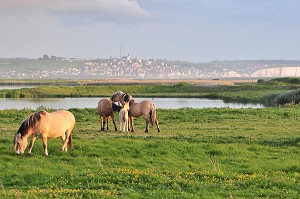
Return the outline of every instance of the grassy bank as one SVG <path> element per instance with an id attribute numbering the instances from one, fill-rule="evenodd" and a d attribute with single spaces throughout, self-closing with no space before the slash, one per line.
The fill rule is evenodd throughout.
<path id="1" fill-rule="evenodd" d="M 75 149 L 67 154 L 60 153 L 61 141 L 57 139 L 49 140 L 49 157 L 44 157 L 41 139 L 37 139 L 33 151 L 33 155 L 29 157 L 25 155 L 18 156 L 13 153 L 12 139 L 14 134 L 23 120 L 34 111 L 30 110 L 6 110 L 0 111 L 0 169 L 0 198 L 89 198 L 122 196 L 126 198 L 237 198 L 298 198 L 300 191 L 300 145 L 299 126 L 300 108 L 231 109 L 194 109 L 158 110 L 158 117 L 162 133 L 157 133 L 154 128 L 150 129 L 150 133 L 143 133 L 144 123 L 142 119 L 136 119 L 136 132 L 127 136 L 115 131 L 99 132 L 99 120 L 94 109 L 71 109 L 77 120 L 73 139 Z"/>
<path id="2" fill-rule="evenodd" d="M 0 90 L 0 97 L 15 98 L 32 98 L 55 97 L 97 97 L 102 96 L 109 97 L 116 91 L 121 90 L 130 94 L 134 97 L 196 97 L 207 98 L 222 99 L 227 101 L 244 102 L 251 102 L 264 103 L 270 101 L 266 96 L 276 93 L 282 93 L 295 90 L 297 87 L 288 84 L 280 85 L 271 85 L 249 84 L 239 84 L 226 86 L 224 85 L 198 85 L 186 83 L 179 83 L 175 84 L 144 84 L 132 85 L 88 86 L 43 86 L 32 88 L 26 88 L 15 90 Z"/>

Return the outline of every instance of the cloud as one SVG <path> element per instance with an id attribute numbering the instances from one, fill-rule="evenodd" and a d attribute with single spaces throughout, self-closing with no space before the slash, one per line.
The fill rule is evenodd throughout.
<path id="1" fill-rule="evenodd" d="M 125 23 L 133 23 L 147 19 L 150 16 L 148 12 L 139 5 L 136 1 L 124 0 L 84 0 L 86 1 L 78 0 L 50 0 L 2 0 L 1 3 L 0 12 L 3 14 L 12 15 L 15 17 L 26 17 L 26 18 L 38 15 L 47 15 L 53 17 L 57 20 L 63 23 L 76 24 L 84 24 L 102 22 Z"/>

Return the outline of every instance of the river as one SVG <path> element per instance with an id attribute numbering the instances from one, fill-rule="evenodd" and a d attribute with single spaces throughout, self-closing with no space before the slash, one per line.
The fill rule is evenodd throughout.
<path id="1" fill-rule="evenodd" d="M 102 98 L 47 98 L 31 99 L 23 98 L 19 99 L 7 98 L 0 98 L 0 110 L 11 109 L 16 109 L 20 110 L 26 108 L 35 110 L 39 107 L 42 107 L 56 109 L 85 108 L 96 108 L 98 101 Z M 226 103 L 222 100 L 215 99 L 195 98 L 134 98 L 138 102 L 147 99 L 155 103 L 157 108 L 167 109 L 171 109 L 186 108 L 186 107 L 193 108 L 219 108 L 223 107 L 234 108 L 264 108 L 264 106 L 260 104 L 255 104 L 247 103 L 249 104 L 237 103 Z"/>

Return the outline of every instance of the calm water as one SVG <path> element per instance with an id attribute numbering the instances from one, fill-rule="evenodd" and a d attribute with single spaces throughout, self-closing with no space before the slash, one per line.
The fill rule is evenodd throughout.
<path id="1" fill-rule="evenodd" d="M 20 99 L 0 98 L 0 110 L 9 109 L 16 109 L 20 110 L 26 108 L 35 110 L 37 108 L 41 106 L 48 108 L 58 109 L 81 108 L 96 108 L 98 101 L 102 98 L 54 98 L 32 99 Z M 197 108 L 210 108 L 214 107 L 219 108 L 223 107 L 236 108 L 263 108 L 264 106 L 260 104 L 253 104 L 231 103 L 226 103 L 221 100 L 210 99 L 196 98 L 135 98 L 137 102 L 147 99 L 153 101 L 156 105 L 157 108 L 169 109 L 186 108 L 184 107 Z"/>
<path id="2" fill-rule="evenodd" d="M 14 85 L 4 85 L 6 86 L 1 85 L 0 88 L 0 90 L 9 89 L 9 90 L 13 90 L 25 88 L 33 88 L 37 86 L 30 86 L 22 85 L 18 86 Z"/>

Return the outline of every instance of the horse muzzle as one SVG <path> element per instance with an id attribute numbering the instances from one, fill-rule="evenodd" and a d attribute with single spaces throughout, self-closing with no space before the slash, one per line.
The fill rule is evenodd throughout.
<path id="1" fill-rule="evenodd" d="M 23 152 L 19 149 L 14 151 L 16 152 L 15 153 L 19 155 L 25 153 Z"/>

